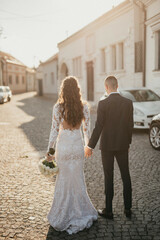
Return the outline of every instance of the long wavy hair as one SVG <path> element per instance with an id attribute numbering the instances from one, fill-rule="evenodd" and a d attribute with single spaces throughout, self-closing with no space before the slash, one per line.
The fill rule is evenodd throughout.
<path id="1" fill-rule="evenodd" d="M 78 80 L 73 76 L 68 76 L 63 80 L 60 88 L 60 92 L 58 100 L 58 103 L 60 103 L 61 109 L 61 117 L 63 117 L 66 122 L 73 127 L 74 127 L 79 124 L 81 124 L 82 119 L 84 118 L 83 109 L 83 103 L 82 101 L 80 88 L 78 84 Z"/>

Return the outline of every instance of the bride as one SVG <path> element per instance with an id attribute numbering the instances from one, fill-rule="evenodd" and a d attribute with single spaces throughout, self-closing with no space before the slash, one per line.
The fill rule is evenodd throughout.
<path id="1" fill-rule="evenodd" d="M 64 79 L 62 83 L 59 98 L 53 109 L 52 123 L 48 146 L 48 150 L 56 144 L 55 158 L 59 168 L 59 172 L 56 181 L 53 202 L 51 208 L 47 216 L 48 221 L 53 228 L 58 231 L 66 231 L 70 234 L 76 233 L 91 226 L 94 220 L 97 220 L 97 212 L 92 204 L 87 192 L 84 177 L 83 166 L 84 168 L 84 147 L 81 130 L 81 124 L 83 124 L 83 129 L 85 145 L 87 145 L 89 140 L 90 113 L 87 104 L 82 102 L 80 90 L 77 79 L 75 77 L 69 76 Z M 47 152 L 47 158 L 49 162 L 51 160 Z"/>

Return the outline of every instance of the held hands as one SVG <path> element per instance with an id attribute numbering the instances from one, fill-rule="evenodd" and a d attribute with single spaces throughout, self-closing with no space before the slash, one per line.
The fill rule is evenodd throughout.
<path id="1" fill-rule="evenodd" d="M 84 150 L 85 152 L 85 157 L 87 158 L 91 156 L 93 154 L 92 149 L 91 149 L 86 146 Z"/>

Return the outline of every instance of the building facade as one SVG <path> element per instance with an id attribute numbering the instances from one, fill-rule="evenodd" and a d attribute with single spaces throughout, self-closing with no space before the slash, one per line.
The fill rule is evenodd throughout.
<path id="1" fill-rule="evenodd" d="M 31 68 L 28 68 L 27 66 L 26 71 L 26 79 L 27 89 L 26 87 L 27 92 L 31 91 L 35 91 L 36 89 L 36 73 L 35 69 Z"/>
<path id="2" fill-rule="evenodd" d="M 17 93 L 21 93 L 26 92 L 26 66 L 21 62 L 9 54 L 4 52 L 0 52 L 1 66 L 1 84 L 5 86 L 9 86 L 12 91 L 13 94 Z"/>
<path id="3" fill-rule="evenodd" d="M 57 98 L 58 88 L 57 82 L 58 76 L 58 54 L 56 54 L 50 58 L 46 61 L 41 63 L 40 64 L 36 71 L 36 81 L 37 81 L 36 85 L 37 91 L 39 94 L 40 95 L 45 95 L 51 97 Z"/>
<path id="4" fill-rule="evenodd" d="M 148 9 L 148 17 L 149 15 L 149 10 L 151 12 L 150 8 L 158 8 L 154 13 L 158 19 L 157 12 L 160 12 L 159 0 L 154 0 L 132 1 L 126 0 L 88 25 L 58 44 L 59 52 L 58 64 L 59 66 L 59 85 L 64 77 L 68 75 L 74 75 L 78 77 L 82 90 L 83 97 L 90 102 L 97 103 L 102 95 L 104 94 L 104 80 L 107 75 L 114 75 L 118 78 L 119 88 L 126 88 L 135 87 L 150 86 L 149 80 L 146 80 L 146 60 L 146 45 L 144 44 L 146 40 L 146 30 L 145 26 L 146 22 L 146 6 Z M 157 79 L 156 75 L 154 79 L 155 83 L 157 87 Z M 157 4 L 157 6 L 151 7 L 152 3 Z"/>
<path id="5" fill-rule="evenodd" d="M 146 86 L 150 88 L 153 88 L 159 95 L 160 93 L 160 2 L 159 0 L 156 0 L 152 1 L 148 1 L 148 3 L 146 6 L 146 23 L 145 21 L 146 29 Z"/>

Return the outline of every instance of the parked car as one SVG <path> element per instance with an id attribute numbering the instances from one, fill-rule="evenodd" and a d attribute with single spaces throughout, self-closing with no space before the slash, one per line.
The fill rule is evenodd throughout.
<path id="1" fill-rule="evenodd" d="M 8 96 L 8 101 L 11 101 L 12 96 L 12 92 L 9 86 L 5 86 L 6 91 Z"/>
<path id="2" fill-rule="evenodd" d="M 3 105 L 3 103 L 8 101 L 8 95 L 6 90 L 4 86 L 0 86 L 0 103 L 2 103 Z"/>
<path id="3" fill-rule="evenodd" d="M 160 88 L 157 87 L 157 88 L 153 90 L 160 98 Z"/>
<path id="4" fill-rule="evenodd" d="M 149 89 L 145 88 L 139 88 L 135 89 L 131 88 L 133 89 L 120 89 L 119 92 L 122 96 L 132 100 L 134 109 L 134 128 L 147 129 L 149 129 L 151 122 L 152 118 L 159 113 L 160 109 L 160 97 L 153 91 Z M 101 100 L 108 96 L 107 95 L 106 92 L 101 99 Z"/>
<path id="5" fill-rule="evenodd" d="M 149 133 L 149 140 L 152 147 L 157 150 L 160 150 L 160 114 L 159 114 L 155 116 L 154 116 L 151 122 Z"/>

